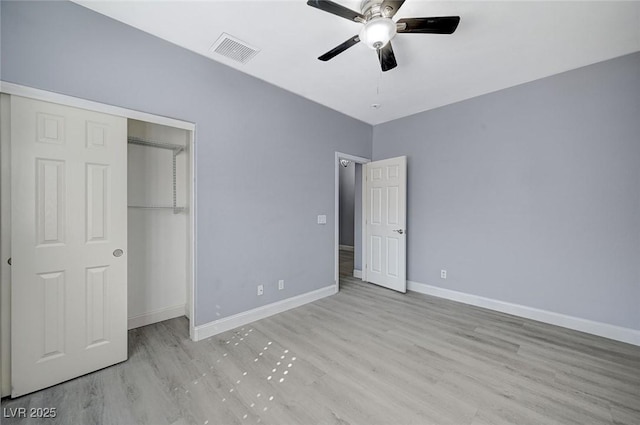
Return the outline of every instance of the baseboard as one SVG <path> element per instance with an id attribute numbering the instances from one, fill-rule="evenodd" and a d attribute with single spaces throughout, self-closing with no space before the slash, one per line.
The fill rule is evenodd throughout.
<path id="1" fill-rule="evenodd" d="M 186 304 L 179 305 L 153 311 L 139 315 L 130 317 L 128 319 L 128 330 L 133 329 L 173 318 L 184 316 L 186 309 Z"/>
<path id="2" fill-rule="evenodd" d="M 407 281 L 407 289 L 416 292 L 463 303 L 546 323 L 563 327 L 635 345 L 640 347 L 640 331 L 604 323 L 562 314 L 479 296 L 451 290 L 411 281 Z"/>
<path id="3" fill-rule="evenodd" d="M 339 245 L 339 250 L 348 251 L 354 252 L 354 246 L 344 245 Z"/>
<path id="4" fill-rule="evenodd" d="M 312 302 L 328 296 L 334 295 L 337 291 L 337 286 L 335 284 L 303 294 L 279 301 L 247 311 L 217 320 L 201 325 L 195 327 L 194 337 L 193 341 L 199 341 L 253 322 Z"/>
<path id="5" fill-rule="evenodd" d="M 354 269 L 353 272 L 353 276 L 356 278 L 362 278 L 362 270 Z"/>

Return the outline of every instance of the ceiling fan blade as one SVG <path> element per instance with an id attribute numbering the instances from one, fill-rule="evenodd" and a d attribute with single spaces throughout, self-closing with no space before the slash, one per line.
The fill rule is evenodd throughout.
<path id="1" fill-rule="evenodd" d="M 406 0 L 386 0 L 381 3 L 380 9 L 382 13 L 385 17 L 392 18 L 403 4 Z"/>
<path id="2" fill-rule="evenodd" d="M 326 0 L 308 0 L 307 5 L 311 6 L 324 11 L 344 18 L 352 21 L 359 22 L 365 22 L 365 17 L 360 13 L 345 7 L 332 1 Z"/>
<path id="3" fill-rule="evenodd" d="M 411 18 L 401 19 L 397 21 L 397 33 L 420 33 L 443 34 L 452 34 L 456 29 L 461 18 L 457 16 L 449 16 L 447 17 L 437 17 L 415 18 Z"/>
<path id="4" fill-rule="evenodd" d="M 338 55 L 359 42 L 360 40 L 358 34 L 348 40 L 327 52 L 319 57 L 317 58 L 322 61 L 327 61 Z"/>
<path id="5" fill-rule="evenodd" d="M 378 55 L 381 66 L 383 72 L 389 71 L 397 66 L 397 64 L 393 50 L 390 41 L 384 46 L 377 50 Z"/>

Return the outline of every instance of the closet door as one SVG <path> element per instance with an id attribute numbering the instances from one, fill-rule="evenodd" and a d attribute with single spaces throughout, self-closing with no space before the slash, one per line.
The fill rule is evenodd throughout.
<path id="1" fill-rule="evenodd" d="M 11 299 L 12 397 L 20 396 L 123 361 L 127 359 L 127 211 L 126 207 L 127 171 L 126 118 L 117 117 L 13 96 L 11 100 L 11 243 L 12 249 L 11 284 Z"/>

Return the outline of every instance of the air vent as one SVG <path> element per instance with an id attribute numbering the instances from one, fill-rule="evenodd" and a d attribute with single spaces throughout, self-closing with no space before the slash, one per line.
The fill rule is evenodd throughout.
<path id="1" fill-rule="evenodd" d="M 234 37 L 233 37 L 226 33 L 223 33 L 213 45 L 210 50 L 218 54 L 238 62 L 245 64 L 255 56 L 259 51 L 259 49 L 253 47 Z"/>

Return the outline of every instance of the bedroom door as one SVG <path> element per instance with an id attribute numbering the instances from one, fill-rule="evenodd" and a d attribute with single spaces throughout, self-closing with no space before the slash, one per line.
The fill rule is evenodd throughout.
<path id="1" fill-rule="evenodd" d="M 365 225 L 366 239 L 366 260 L 365 269 L 367 281 L 401 292 L 406 292 L 406 156 L 376 161 L 365 164 L 366 182 L 365 201 L 366 221 Z"/>
<path id="2" fill-rule="evenodd" d="M 11 376 L 13 397 L 32 392 L 111 365 L 127 359 L 127 125 L 124 118 L 13 96 L 11 100 L 11 247 L 12 253 L 11 284 Z"/>

